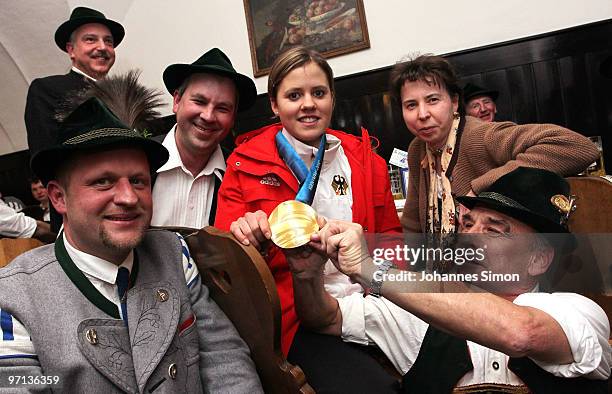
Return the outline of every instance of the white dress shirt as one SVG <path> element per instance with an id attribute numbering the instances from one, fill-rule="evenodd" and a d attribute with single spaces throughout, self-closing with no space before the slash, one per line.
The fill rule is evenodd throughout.
<path id="1" fill-rule="evenodd" d="M 175 141 L 176 124 L 171 131 L 167 134 L 162 144 L 169 150 L 169 159 L 158 171 L 152 195 L 153 199 L 153 213 L 151 225 L 156 226 L 177 226 L 195 228 L 199 229 L 210 224 L 209 220 L 214 193 L 215 176 L 221 180 L 226 166 L 220 146 L 214 151 L 206 165 L 195 177 L 183 164 Z"/>
<path id="2" fill-rule="evenodd" d="M 561 377 L 576 377 L 583 376 L 593 379 L 605 379 L 609 376 L 612 365 L 612 353 L 608 340 L 610 328 L 606 314 L 598 305 L 588 298 L 572 293 L 523 293 L 514 300 L 515 304 L 539 309 L 547 313 L 557 321 L 565 333 L 571 348 L 575 361 L 569 364 L 559 365 L 533 360 L 540 367 L 553 375 Z M 338 300 L 342 315 L 342 338 L 346 341 L 364 344 L 375 343 L 386 355 L 400 373 L 405 374 L 415 362 L 428 327 L 427 323 L 382 297 L 362 297 L 359 293 Z M 469 352 L 474 368 L 459 380 L 457 387 L 481 383 L 495 383 L 515 385 L 523 384 L 521 380 L 506 367 L 510 356 L 467 340 Z"/>
<path id="3" fill-rule="evenodd" d="M 326 134 L 327 144 L 315 195 L 312 206 L 318 214 L 328 218 L 352 222 L 352 208 L 353 204 L 351 178 L 352 171 L 339 139 L 332 135 Z M 325 267 L 325 276 L 324 283 L 326 291 L 335 297 L 343 297 L 353 293 L 362 291 L 361 286 L 350 282 L 348 277 L 339 272 L 329 259 Z M 309 169 L 319 148 L 305 144 L 291 136 L 284 128 L 283 134 Z M 342 177 L 346 186 L 340 195 L 334 185 L 334 178 Z"/>
<path id="4" fill-rule="evenodd" d="M 37 226 L 36 220 L 20 212 L 17 212 L 0 199 L 0 237 L 27 238 L 32 238 Z"/>
<path id="5" fill-rule="evenodd" d="M 72 68 L 71 66 L 71 70 L 79 74 L 84 76 L 92 81 L 97 81 L 97 80 L 88 75 L 84 72 L 77 68 L 73 66 Z"/>
<path id="6" fill-rule="evenodd" d="M 77 249 L 69 242 L 65 234 L 66 233 L 62 233 L 66 250 L 73 262 L 98 291 L 106 298 L 118 306 L 119 314 L 122 316 L 116 280 L 119 267 L 126 267 L 131 274 L 133 265 L 134 255 L 132 250 L 123 262 L 119 266 L 95 256 L 88 254 Z"/>
<path id="7" fill-rule="evenodd" d="M 51 203 L 48 203 L 46 207 L 41 204 L 40 206 L 43 211 L 43 216 L 42 220 L 47 223 L 50 222 L 50 208 L 49 204 Z"/>

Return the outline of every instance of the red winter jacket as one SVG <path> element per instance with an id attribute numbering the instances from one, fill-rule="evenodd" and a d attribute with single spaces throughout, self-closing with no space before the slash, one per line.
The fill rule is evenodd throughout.
<path id="1" fill-rule="evenodd" d="M 294 199 L 299 187 L 298 181 L 279 155 L 275 143 L 275 136 L 282 127 L 279 123 L 247 133 L 237 140 L 238 146 L 227 160 L 227 170 L 219 191 L 215 227 L 225 230 L 229 230 L 231 223 L 241 217 L 246 213 L 261 210 L 269 215 L 277 205 L 284 201 Z M 386 163 L 382 158 L 371 151 L 369 133 L 363 128 L 361 138 L 328 128 L 325 132 L 339 138 L 351 168 L 351 183 L 353 198 L 353 222 L 361 224 L 366 232 L 384 233 L 402 231 L 390 189 L 390 183 Z M 292 280 L 288 265 L 282 251 L 272 244 L 266 258 L 276 282 L 282 310 L 282 353 L 287 354 L 299 324 L 294 307 Z"/>

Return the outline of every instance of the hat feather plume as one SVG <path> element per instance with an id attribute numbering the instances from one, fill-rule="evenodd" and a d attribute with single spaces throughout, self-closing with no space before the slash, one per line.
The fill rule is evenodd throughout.
<path id="1" fill-rule="evenodd" d="M 142 132 L 148 128 L 149 123 L 160 116 L 158 110 L 163 104 L 161 97 L 163 93 L 159 90 L 147 88 L 138 82 L 141 70 L 131 70 L 125 73 L 110 76 L 92 83 L 89 87 L 65 98 L 65 102 L 60 105 L 56 118 L 60 122 L 67 118 L 69 114 L 81 104 L 92 97 L 98 98 L 127 126 Z"/>

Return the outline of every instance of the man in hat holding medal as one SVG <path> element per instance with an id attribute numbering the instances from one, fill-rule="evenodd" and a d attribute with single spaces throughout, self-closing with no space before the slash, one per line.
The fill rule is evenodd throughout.
<path id="1" fill-rule="evenodd" d="M 67 53 L 72 65 L 71 71 L 64 75 L 53 75 L 33 80 L 28 91 L 25 112 L 25 121 L 28 138 L 28 145 L 32 156 L 41 149 L 54 144 L 59 124 L 55 117 L 58 108 L 69 94 L 87 88 L 88 83 L 105 77 L 115 62 L 115 49 L 123 40 L 125 33 L 121 24 L 106 18 L 104 14 L 96 10 L 85 7 L 77 7 L 72 12 L 69 19 L 59 26 L 55 34 L 55 42 L 59 49 Z"/>
<path id="2" fill-rule="evenodd" d="M 612 354 L 608 340 L 610 328 L 605 312 L 591 300 L 573 293 L 540 293 L 540 277 L 549 271 L 555 255 L 576 242 L 565 225 L 573 204 L 567 182 L 556 174 L 543 170 L 521 167 L 502 177 L 476 197 L 459 197 L 459 201 L 471 209 L 461 220 L 460 246 L 484 249 L 484 256 L 457 266 L 456 275 L 470 276 L 470 284 L 442 279 L 419 281 L 419 272 L 412 276 L 403 276 L 386 261 L 375 261 L 370 257 L 360 225 L 332 220 L 312 239 L 311 246 L 331 257 L 337 268 L 366 290 L 367 298 L 357 294 L 340 299 L 333 298 L 325 291 L 315 259 L 303 259 L 300 266 L 292 267 L 296 306 L 303 323 L 320 332 L 340 336 L 347 341 L 363 344 L 376 343 L 403 376 L 403 386 L 406 392 L 446 393 L 457 387 L 468 386 L 479 391 L 553 393 L 606 392 L 612 364 Z M 483 278 L 492 273 L 517 273 L 518 279 L 486 282 Z M 480 288 L 481 292 L 472 292 L 474 284 Z"/>
<path id="3" fill-rule="evenodd" d="M 213 48 L 191 64 L 172 64 L 164 70 L 163 79 L 168 92 L 173 95 L 173 111 L 176 115 L 177 123 L 164 139 L 163 144 L 170 153 L 170 160 L 158 170 L 152 197 L 155 203 L 152 222 L 153 226 L 176 226 L 198 228 L 213 224 L 216 210 L 217 193 L 226 168 L 224 155 L 219 144 L 229 133 L 234 124 L 237 112 L 248 109 L 254 102 L 257 94 L 254 82 L 248 77 L 235 71 L 229 58 L 219 48 Z"/>
<path id="4" fill-rule="evenodd" d="M 496 103 L 499 93 L 497 90 L 489 89 L 482 87 L 472 83 L 467 83 L 463 90 L 466 114 L 480 119 L 485 122 L 493 122 L 497 112 Z"/>
<path id="5" fill-rule="evenodd" d="M 47 184 L 50 200 L 63 218 L 64 228 L 54 244 L 35 249 L 17 258 L 0 275 L 0 387 L 15 385 L 15 375 L 25 377 L 18 387 L 44 386 L 59 391 L 102 393 L 117 392 L 195 393 L 208 392 L 263 392 L 247 347 L 227 317 L 209 297 L 183 239 L 176 234 L 161 230 L 148 230 L 152 211 L 151 174 L 168 160 L 168 152 L 161 144 L 141 136 L 139 132 L 125 125 L 95 96 L 77 107 L 62 123 L 57 144 L 42 150 L 32 157 L 31 168 Z"/>

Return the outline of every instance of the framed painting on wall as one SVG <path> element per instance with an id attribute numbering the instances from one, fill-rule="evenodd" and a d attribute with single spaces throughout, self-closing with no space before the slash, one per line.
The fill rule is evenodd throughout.
<path id="1" fill-rule="evenodd" d="M 251 54 L 255 77 L 267 75 L 272 64 L 279 54 L 294 46 L 302 45 L 316 50 L 327 58 L 369 48 L 369 39 L 363 4 L 363 0 L 244 0 Z"/>

